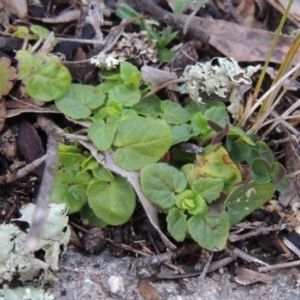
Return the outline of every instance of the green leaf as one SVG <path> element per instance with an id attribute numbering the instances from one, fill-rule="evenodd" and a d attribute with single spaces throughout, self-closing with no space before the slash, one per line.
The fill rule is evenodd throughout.
<path id="1" fill-rule="evenodd" d="M 59 110 L 63 112 L 66 115 L 74 119 L 81 119 L 86 118 L 90 115 L 92 110 L 94 110 L 103 105 L 105 99 L 105 95 L 99 92 L 98 88 L 93 86 L 78 84 L 72 84 L 69 90 L 59 99 L 55 101 L 55 103 Z"/>
<path id="2" fill-rule="evenodd" d="M 204 139 L 214 134 L 215 133 L 208 124 L 207 120 L 204 117 L 200 112 L 197 112 L 192 118 L 192 122 L 191 124 L 193 135 L 200 135 L 200 139 Z"/>
<path id="3" fill-rule="evenodd" d="M 187 184 L 184 174 L 173 167 L 163 163 L 156 163 L 154 164 L 150 164 L 143 168 L 140 173 L 141 179 L 141 187 L 143 192 L 148 199 L 160 207 L 164 209 L 168 209 L 175 205 L 175 201 L 174 199 L 175 193 L 179 193 L 185 189 Z"/>
<path id="4" fill-rule="evenodd" d="M 286 191 L 289 187 L 290 183 L 290 180 L 286 175 L 281 181 L 275 184 L 274 185 L 276 190 L 280 192 L 282 192 Z"/>
<path id="5" fill-rule="evenodd" d="M 130 19 L 136 18 L 141 15 L 128 5 L 124 3 L 120 2 L 118 2 L 117 5 L 116 15 L 121 19 L 132 20 Z M 147 31 L 148 29 L 147 25 L 144 20 L 142 20 L 135 23 L 139 25 L 143 31 Z"/>
<path id="6" fill-rule="evenodd" d="M 97 168 L 92 170 L 92 173 L 93 175 L 97 180 L 111 182 L 114 178 L 113 174 L 108 170 L 101 165 L 99 163 Z"/>
<path id="7" fill-rule="evenodd" d="M 114 156 L 116 164 L 126 170 L 137 170 L 147 165 L 158 161 L 169 149 L 172 143 L 172 133 L 165 122 L 158 120 L 136 116 L 122 120 L 119 124 L 113 145 L 118 147 Z"/>
<path id="8" fill-rule="evenodd" d="M 105 114 L 106 115 L 101 118 L 100 116 L 101 112 L 100 112 L 102 109 L 95 115 L 94 116 L 95 119 L 103 119 L 108 116 L 120 116 L 122 113 L 123 108 L 122 104 L 118 101 L 113 99 L 109 99 L 106 104 L 105 109 L 104 107 Z"/>
<path id="9" fill-rule="evenodd" d="M 77 173 L 74 178 L 74 184 L 77 185 L 87 186 L 90 182 L 92 180 L 92 176 L 87 172 L 83 171 L 81 171 Z"/>
<path id="10" fill-rule="evenodd" d="M 96 87 L 98 88 L 100 93 L 104 93 L 103 94 L 108 92 L 115 87 L 120 84 L 123 84 L 123 82 L 118 80 L 119 81 L 107 80 L 106 82 L 102 83 Z"/>
<path id="11" fill-rule="evenodd" d="M 116 87 L 109 91 L 108 96 L 109 94 L 109 99 L 113 99 L 118 101 L 121 104 L 127 107 L 130 107 L 138 103 L 141 98 L 141 91 L 138 89 L 133 89 L 124 85 L 117 85 Z"/>
<path id="12" fill-rule="evenodd" d="M 255 175 L 260 176 L 269 176 L 272 171 L 272 165 L 267 161 L 263 159 L 259 158 L 255 159 L 254 159 L 251 165 L 251 169 Z"/>
<path id="13" fill-rule="evenodd" d="M 160 46 L 162 47 L 166 47 L 173 39 L 177 37 L 177 35 L 179 32 L 180 31 L 175 31 L 169 34 L 165 37 L 161 37 L 160 40 Z M 174 54 L 173 51 L 172 53 Z"/>
<path id="14" fill-rule="evenodd" d="M 116 177 L 112 182 L 95 181 L 89 186 L 87 192 L 89 205 L 93 210 L 96 216 L 98 217 L 108 224 L 113 225 L 119 225 L 123 224 L 128 221 L 132 214 L 134 210 L 136 203 L 135 195 L 134 191 L 126 179 L 120 177 Z"/>
<path id="15" fill-rule="evenodd" d="M 59 152 L 59 166 L 63 166 L 65 168 L 69 170 L 78 171 L 80 170 L 80 167 L 85 158 L 83 155 L 76 153 L 71 153 Z"/>
<path id="16" fill-rule="evenodd" d="M 237 141 L 231 144 L 231 150 L 229 151 L 232 161 L 236 164 L 238 164 L 245 161 L 249 158 L 250 154 L 250 149 L 249 145 L 245 143 L 240 141 Z M 229 139 L 229 136 L 228 137 Z"/>
<path id="17" fill-rule="evenodd" d="M 71 171 L 60 171 L 56 174 L 55 178 L 51 196 L 51 202 L 58 203 L 67 203 L 69 210 L 67 211 L 71 214 L 80 210 L 85 204 L 87 200 L 86 193 L 86 189 L 81 185 L 73 185 L 73 175 Z"/>
<path id="18" fill-rule="evenodd" d="M 108 225 L 104 221 L 97 217 L 93 211 L 89 206 L 87 203 L 80 211 L 80 215 L 83 220 L 88 220 L 88 225 L 94 227 L 98 227 L 102 229 L 106 227 Z"/>
<path id="19" fill-rule="evenodd" d="M 227 124 L 225 123 L 230 123 L 229 114 L 228 116 L 227 110 L 223 107 L 213 107 L 211 108 L 206 110 L 204 114 L 204 116 L 206 120 L 210 120 L 215 122 L 222 126 L 224 126 Z"/>
<path id="20" fill-rule="evenodd" d="M 106 123 L 102 120 L 100 120 L 93 122 L 91 126 L 88 129 L 88 135 L 94 144 L 100 151 L 104 151 L 108 150 L 111 146 L 119 123 L 119 117 L 117 116 L 107 117 Z"/>
<path id="21" fill-rule="evenodd" d="M 30 28 L 30 30 L 38 35 L 39 37 L 46 38 L 49 36 L 50 32 L 49 30 L 41 26 L 37 25 L 32 25 Z"/>
<path id="22" fill-rule="evenodd" d="M 171 129 L 173 137 L 173 141 L 172 146 L 181 142 L 188 141 L 192 136 L 191 130 L 191 126 L 188 124 L 180 124 L 182 125 L 178 125 L 171 127 Z"/>
<path id="23" fill-rule="evenodd" d="M 224 187 L 224 183 L 222 179 L 210 178 L 201 178 L 193 182 L 191 187 L 193 192 L 196 194 L 200 194 L 206 201 L 206 202 L 210 204 L 211 203 L 219 197 Z"/>
<path id="24" fill-rule="evenodd" d="M 230 135 L 235 135 L 239 136 L 241 140 L 245 142 L 245 143 L 249 145 L 253 146 L 256 144 L 251 140 L 250 136 L 249 136 L 241 129 L 232 125 L 230 125 L 229 132 Z"/>
<path id="25" fill-rule="evenodd" d="M 160 47 L 158 48 L 158 52 L 159 60 L 162 62 L 167 62 L 172 60 L 176 57 L 175 53 L 164 47 Z"/>
<path id="26" fill-rule="evenodd" d="M 279 162 L 274 162 L 272 165 L 272 170 L 270 175 L 271 175 L 272 182 L 275 184 L 279 183 L 285 177 L 286 173 L 286 171 L 282 164 L 278 163 Z"/>
<path id="27" fill-rule="evenodd" d="M 228 193 L 234 188 L 233 185 L 238 182 L 242 181 L 242 175 L 239 169 L 231 160 L 227 152 L 224 148 L 219 145 L 205 147 L 203 154 L 196 155 L 196 160 L 195 164 L 191 165 L 186 165 L 182 167 L 181 171 L 185 173 L 188 182 L 191 186 L 194 181 L 198 180 L 200 177 L 220 179 L 224 182 L 224 191 Z"/>
<path id="28" fill-rule="evenodd" d="M 214 215 L 210 213 L 203 215 L 198 215 L 191 217 L 188 221 L 188 231 L 193 239 L 202 247 L 210 251 L 219 251 L 225 248 L 229 231 L 230 225 L 228 215 L 225 211 L 218 215 Z"/>
<path id="29" fill-rule="evenodd" d="M 81 185 L 87 187 L 92 179 L 92 175 L 89 173 L 84 171 L 80 171 L 82 172 L 79 172 L 75 175 L 74 180 L 74 184 Z"/>
<path id="30" fill-rule="evenodd" d="M 64 144 L 65 143 L 58 143 L 58 148 L 59 152 L 72 153 L 79 153 L 80 151 L 78 147 L 73 146 Z"/>
<path id="31" fill-rule="evenodd" d="M 179 242 L 183 241 L 185 238 L 187 230 L 187 223 L 186 219 L 187 217 L 182 211 L 175 207 L 168 212 L 167 220 L 168 226 L 167 225 L 168 230 L 174 239 Z"/>
<path id="32" fill-rule="evenodd" d="M 120 63 L 120 72 L 121 78 L 124 80 L 124 84 L 129 87 L 133 89 L 138 89 L 140 81 L 142 77 L 142 73 L 137 69 L 137 67 L 130 63 L 125 61 L 124 61 Z"/>
<path id="33" fill-rule="evenodd" d="M 225 202 L 226 208 L 227 206 L 229 216 L 230 224 L 233 225 L 241 221 L 244 217 L 248 215 L 256 209 L 260 207 L 274 194 L 275 190 L 274 185 L 270 183 L 262 184 L 261 185 L 256 182 L 251 182 L 245 185 L 244 185 L 237 188 L 229 194 Z"/>
<path id="34" fill-rule="evenodd" d="M 161 102 L 161 109 L 162 111 L 161 118 L 165 120 L 167 123 L 172 124 L 180 124 L 185 123 L 190 120 L 190 114 L 180 105 L 169 100 L 167 100 Z"/>
<path id="35" fill-rule="evenodd" d="M 161 101 L 159 97 L 155 95 L 153 95 L 144 99 L 143 99 L 134 106 L 132 108 L 136 110 L 140 115 L 152 117 L 154 118 L 159 116 L 161 112 L 161 106 L 160 108 L 161 102 Z"/>
<path id="36" fill-rule="evenodd" d="M 110 70 L 102 69 L 99 71 L 99 75 L 101 79 L 107 79 L 111 81 L 116 81 L 114 80 L 121 81 L 122 81 L 122 76 L 121 78 L 120 71 L 118 70 Z"/>
<path id="37" fill-rule="evenodd" d="M 29 95 L 34 99 L 38 101 L 42 101 L 46 102 L 58 99 L 66 93 L 70 86 L 72 78 L 70 73 L 68 69 L 64 67 L 61 61 L 54 55 L 48 56 L 46 54 L 40 53 L 34 57 L 35 62 L 30 67 L 30 76 L 27 82 L 26 89 Z M 24 65 L 24 60 L 22 60 L 22 65 Z M 26 71 L 24 75 L 22 72 L 22 76 L 26 75 Z M 28 63 L 26 61 L 26 66 Z"/>

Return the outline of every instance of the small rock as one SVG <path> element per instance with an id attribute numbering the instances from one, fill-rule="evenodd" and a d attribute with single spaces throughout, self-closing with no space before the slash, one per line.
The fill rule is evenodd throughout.
<path id="1" fill-rule="evenodd" d="M 95 227 L 95 228 L 90 229 L 85 235 L 83 238 L 83 244 L 85 251 L 91 254 L 98 254 L 102 252 L 105 248 L 106 244 L 106 241 L 104 237 L 103 231 L 99 228 Z"/>

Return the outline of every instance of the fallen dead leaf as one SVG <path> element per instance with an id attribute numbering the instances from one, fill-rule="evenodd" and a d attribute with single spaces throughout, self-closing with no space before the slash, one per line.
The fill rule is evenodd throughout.
<path id="1" fill-rule="evenodd" d="M 0 0 L 0 2 L 9 12 L 10 13 L 17 16 L 21 19 L 25 18 L 26 17 L 28 12 L 27 7 L 27 1 L 25 0 L 15 0 L 13 1 L 9 0 Z"/>
<path id="2" fill-rule="evenodd" d="M 242 0 L 236 8 L 236 13 L 239 18 L 241 24 L 248 27 L 257 27 L 253 25 L 256 23 L 255 12 L 255 4 L 253 0 L 244 0 L 243 2 Z"/>
<path id="3" fill-rule="evenodd" d="M 142 77 L 144 81 L 150 84 L 154 87 L 157 87 L 167 82 L 178 78 L 175 72 L 171 72 L 163 71 L 159 69 L 144 65 L 141 69 L 142 73 Z M 176 89 L 176 86 L 174 86 L 172 87 Z"/>
<path id="4" fill-rule="evenodd" d="M 247 285 L 252 284 L 257 282 L 270 283 L 273 281 L 273 277 L 269 275 L 261 273 L 248 269 L 240 267 L 237 267 L 235 270 L 236 277 L 234 277 L 235 281 L 240 284 L 245 285 Z"/>
<path id="5" fill-rule="evenodd" d="M 239 61 L 249 62 L 258 61 L 265 61 L 266 59 L 275 35 L 274 33 L 265 30 L 254 28 L 250 28 L 222 20 L 208 19 L 200 17 L 193 17 L 190 24 L 205 32 L 210 34 L 209 44 L 214 47 L 227 57 L 231 57 Z M 276 46 L 270 62 L 281 64 L 294 39 L 292 37 L 285 35 L 281 35 Z M 186 21 L 188 17 L 187 15 L 178 15 L 178 17 L 184 21 Z M 300 53 L 297 54 L 295 64 L 300 62 Z"/>
<path id="6" fill-rule="evenodd" d="M 157 300 L 159 297 L 159 295 L 157 291 L 153 286 L 146 282 L 140 282 L 138 286 L 138 289 L 140 294 L 144 300 Z"/>

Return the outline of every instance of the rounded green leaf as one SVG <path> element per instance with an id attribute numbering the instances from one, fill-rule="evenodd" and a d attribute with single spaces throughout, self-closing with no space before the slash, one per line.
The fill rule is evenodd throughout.
<path id="1" fill-rule="evenodd" d="M 74 178 L 74 184 L 78 185 L 87 186 L 92 179 L 92 177 L 89 173 L 84 171 L 81 171 L 77 173 Z"/>
<path id="2" fill-rule="evenodd" d="M 181 124 L 185 123 L 189 121 L 191 117 L 189 112 L 186 110 L 180 105 L 169 100 L 167 100 L 161 102 L 161 109 L 162 111 L 161 118 L 165 120 L 167 123 L 172 124 Z"/>
<path id="3" fill-rule="evenodd" d="M 254 160 L 251 165 L 251 168 L 254 174 L 258 176 L 269 176 L 272 171 L 272 165 L 267 161 L 263 159 L 259 158 L 258 158 Z"/>
<path id="4" fill-rule="evenodd" d="M 233 225 L 241 221 L 244 217 L 248 215 L 256 209 L 260 207 L 270 198 L 271 198 L 275 191 L 274 185 L 270 183 L 263 184 L 259 184 L 256 182 L 251 182 L 247 184 L 237 188 L 229 194 L 225 202 L 228 211 L 230 223 Z"/>
<path id="5" fill-rule="evenodd" d="M 72 84 L 67 92 L 61 97 L 55 101 L 55 103 L 59 110 L 65 114 L 65 115 L 70 117 L 74 119 L 82 119 L 86 118 L 90 115 L 92 110 L 99 108 L 104 102 L 105 98 L 104 94 L 100 92 L 99 88 L 87 85 L 77 84 Z"/>
<path id="6" fill-rule="evenodd" d="M 174 199 L 176 204 L 178 208 L 183 210 L 186 209 L 186 203 L 183 203 L 188 201 L 186 200 L 191 200 L 193 202 L 195 195 L 192 190 L 186 189 L 184 190 L 176 195 L 175 195 Z"/>
<path id="7" fill-rule="evenodd" d="M 276 190 L 280 191 L 278 192 L 283 192 L 287 190 L 289 188 L 290 184 L 290 180 L 286 175 L 281 181 L 276 184 L 274 184 Z"/>
<path id="8" fill-rule="evenodd" d="M 85 159 L 86 158 L 82 155 L 78 153 L 73 153 L 59 152 L 59 166 L 61 166 L 69 170 L 78 171 L 80 170 L 81 165 Z"/>
<path id="9" fill-rule="evenodd" d="M 192 215 L 205 214 L 208 212 L 209 208 L 204 199 L 201 195 L 196 195 L 193 200 L 194 204 L 194 208 L 188 209 L 188 213 Z"/>
<path id="10" fill-rule="evenodd" d="M 87 191 L 88 199 L 88 204 L 93 210 L 96 216 L 98 217 L 108 224 L 113 225 L 119 225 L 123 224 L 128 221 L 132 214 L 134 210 L 136 203 L 135 193 L 129 183 L 124 179 L 120 177 L 116 177 L 112 182 L 95 181 L 89 186 Z"/>
<path id="11" fill-rule="evenodd" d="M 124 61 L 120 63 L 120 74 L 122 78 L 124 81 L 125 85 L 129 87 L 134 89 L 138 89 L 139 84 L 142 77 L 142 76 L 141 72 L 137 69 L 137 67 L 130 63 L 125 61 Z"/>
<path id="12" fill-rule="evenodd" d="M 146 197 L 151 201 L 160 207 L 164 209 L 168 209 L 175 205 L 175 193 L 179 193 L 185 189 L 187 184 L 184 174 L 173 167 L 163 163 L 156 163 L 148 165 L 142 169 L 140 174 L 141 178 L 141 184 L 142 190 Z"/>
<path id="13" fill-rule="evenodd" d="M 172 146 L 181 142 L 188 141 L 191 137 L 192 136 L 191 129 L 191 125 L 189 124 L 180 124 L 182 125 L 173 126 L 171 129 L 173 137 L 173 141 Z"/>
<path id="14" fill-rule="evenodd" d="M 160 108 L 161 101 L 159 97 L 155 95 L 153 95 L 151 96 L 146 98 L 139 102 L 133 107 L 138 113 L 139 114 L 144 116 L 153 117 L 153 118 L 158 117 L 161 112 L 161 106 Z"/>
<path id="15" fill-rule="evenodd" d="M 226 123 L 230 123 L 230 121 L 229 116 L 225 107 L 211 107 L 211 108 L 206 110 L 204 114 L 205 119 L 208 120 L 214 121 L 220 125 L 224 127 Z"/>
<path id="16" fill-rule="evenodd" d="M 119 121 L 119 117 L 117 116 L 113 116 L 108 118 L 107 117 L 106 123 L 102 120 L 98 120 L 92 123 L 88 129 L 88 135 L 94 144 L 100 151 L 104 151 L 108 150 L 111 146 L 116 132 Z"/>
<path id="17" fill-rule="evenodd" d="M 51 196 L 51 202 L 58 203 L 64 203 L 68 205 L 68 212 L 71 214 L 80 210 L 86 203 L 87 198 L 86 195 L 86 189 L 81 185 L 73 185 L 73 175 L 71 171 L 61 171 L 56 174 Z"/>
<path id="18" fill-rule="evenodd" d="M 147 165 L 157 161 L 170 149 L 172 142 L 172 134 L 169 128 L 165 122 L 158 120 L 136 116 L 130 117 L 123 120 L 119 123 L 114 142 L 113 141 L 114 146 L 118 147 L 114 156 L 116 164 L 126 170 L 132 171 L 133 170 L 138 170 Z"/>
<path id="19" fill-rule="evenodd" d="M 43 59 L 43 65 L 31 76 L 27 82 L 26 89 L 28 93 L 34 100 L 47 102 L 58 99 L 66 93 L 70 86 L 72 78 L 70 73 L 68 69 L 62 65 L 62 63 L 57 59 L 52 59 L 47 61 Z"/>
<path id="20" fill-rule="evenodd" d="M 187 222 L 186 220 L 187 216 L 179 209 L 175 207 L 170 210 L 167 217 L 167 226 L 168 230 L 174 239 L 179 242 L 183 241 L 185 238 L 187 230 Z"/>
<path id="21" fill-rule="evenodd" d="M 108 225 L 104 221 L 97 217 L 91 208 L 90 208 L 88 204 L 86 204 L 80 211 L 80 217 L 83 219 L 88 221 L 89 226 L 98 227 L 102 229 L 106 227 Z"/>
<path id="22" fill-rule="evenodd" d="M 192 217 L 188 220 L 188 231 L 192 238 L 202 247 L 210 251 L 219 251 L 225 248 L 227 239 L 229 232 L 230 225 L 228 215 L 225 211 L 218 215 L 214 215 L 210 213 L 203 215 L 196 215 Z"/>
<path id="23" fill-rule="evenodd" d="M 199 178 L 199 179 L 195 181 L 192 185 L 192 189 L 195 194 L 201 194 L 201 195 L 206 201 L 209 204 L 215 200 L 219 197 L 224 187 L 224 183 L 222 179 L 214 178 Z"/>
<path id="24" fill-rule="evenodd" d="M 124 85 L 117 85 L 116 87 L 109 91 L 108 96 L 109 94 L 109 99 L 113 99 L 118 101 L 121 104 L 127 107 L 130 107 L 136 104 L 140 101 L 141 97 L 141 91 L 138 89 L 133 89 Z"/>
<path id="25" fill-rule="evenodd" d="M 278 163 L 279 162 L 274 162 L 272 165 L 272 170 L 271 174 L 272 182 L 275 184 L 279 183 L 285 177 L 286 173 L 286 171 L 282 164 Z"/>

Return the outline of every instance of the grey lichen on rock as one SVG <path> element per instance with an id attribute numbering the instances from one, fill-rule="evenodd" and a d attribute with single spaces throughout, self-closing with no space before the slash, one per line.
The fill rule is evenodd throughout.
<path id="1" fill-rule="evenodd" d="M 199 91 L 206 93 L 209 96 L 216 95 L 222 98 L 229 96 L 229 100 L 231 104 L 227 107 L 228 112 L 231 113 L 234 118 L 236 117 L 242 104 L 242 91 L 245 86 L 251 86 L 252 82 L 250 77 L 260 68 L 260 65 L 254 66 L 249 66 L 244 69 L 240 67 L 235 59 L 231 58 L 213 58 L 211 61 L 203 63 L 197 63 L 194 65 L 186 67 L 183 74 L 183 78 L 189 78 L 192 80 L 181 85 L 179 89 L 181 93 L 185 93 L 189 94 L 190 98 L 198 103 L 202 103 L 202 99 L 199 95 Z"/>
<path id="2" fill-rule="evenodd" d="M 2 249 L 0 255 L 0 283 L 6 282 L 8 283 L 15 277 L 24 284 L 24 288 L 30 289 L 36 287 L 37 285 L 42 286 L 46 283 L 54 284 L 57 280 L 53 272 L 58 270 L 58 260 L 60 255 L 65 253 L 70 237 L 70 230 L 68 224 L 67 208 L 65 204 L 55 204 L 53 203 L 49 205 L 49 215 L 44 225 L 43 233 L 38 246 L 37 251 L 42 250 L 43 257 L 36 257 L 35 253 L 26 251 L 24 247 L 24 243 L 26 239 L 27 233 L 23 232 L 16 224 L 4 224 L 0 225 L 0 238 L 2 242 Z M 29 204 L 20 210 L 22 217 L 13 221 L 21 222 L 20 221 L 28 223 L 30 228 L 32 220 L 32 215 L 35 208 L 35 204 Z M 0 295 L 11 293 L 9 286 L 0 290 Z M 43 298 L 34 298 L 37 299 L 45 299 Z M 7 297 L 3 299 L 9 299 Z"/>

